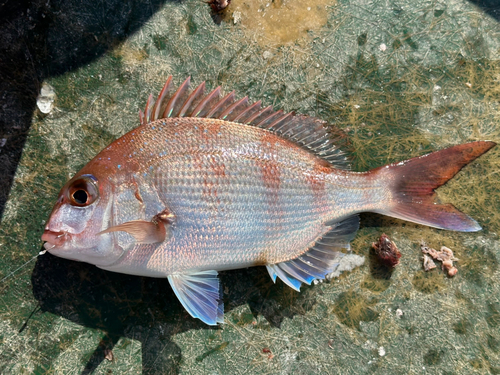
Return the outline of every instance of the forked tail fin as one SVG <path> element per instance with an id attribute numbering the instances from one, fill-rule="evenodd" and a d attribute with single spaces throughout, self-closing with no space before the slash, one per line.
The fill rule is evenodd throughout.
<path id="1" fill-rule="evenodd" d="M 480 231 L 481 227 L 474 219 L 459 211 L 451 204 L 439 204 L 435 199 L 435 189 L 444 184 L 458 173 L 460 169 L 496 145 L 496 143 L 489 141 L 479 141 L 455 146 L 402 162 L 393 164 L 378 168 L 372 172 L 377 173 L 379 177 L 387 179 L 392 193 L 392 200 L 387 207 L 376 211 L 383 214 L 405 220 L 437 228 L 466 232 Z"/>

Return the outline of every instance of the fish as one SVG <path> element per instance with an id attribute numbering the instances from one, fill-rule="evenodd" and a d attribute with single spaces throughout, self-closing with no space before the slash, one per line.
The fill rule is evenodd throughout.
<path id="1" fill-rule="evenodd" d="M 139 111 L 139 126 L 117 139 L 99 153 L 63 186 L 41 236 L 45 249 L 55 256 L 89 263 L 105 270 L 148 277 L 167 278 L 176 296 L 190 315 L 211 326 L 224 322 L 224 307 L 218 271 L 265 265 L 273 282 L 279 279 L 298 292 L 301 285 L 324 279 L 337 268 L 342 257 L 350 251 L 350 243 L 359 227 L 359 213 L 373 212 L 441 229 L 468 232 L 482 230 L 477 222 L 450 204 L 440 204 L 434 191 L 454 176 L 466 165 L 496 145 L 493 141 L 479 141 L 458 145 L 425 155 L 362 172 L 350 171 L 350 158 L 341 146 L 346 143 L 345 133 L 319 119 L 262 106 L 261 101 L 250 102 L 247 96 L 237 100 L 234 91 L 222 96 L 220 86 L 206 94 L 204 82 L 191 91 L 189 77 L 175 90 L 170 76 L 155 101 L 151 94 L 143 111 Z"/>

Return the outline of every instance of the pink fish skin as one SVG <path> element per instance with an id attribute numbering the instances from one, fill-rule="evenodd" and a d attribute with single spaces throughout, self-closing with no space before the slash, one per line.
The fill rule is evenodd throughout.
<path id="1" fill-rule="evenodd" d="M 235 102 L 233 93 L 219 100 L 220 87 L 207 95 L 203 94 L 204 83 L 189 94 L 189 78 L 172 95 L 168 94 L 171 82 L 170 78 L 153 106 L 151 96 L 141 117 L 141 125 L 110 144 L 92 160 L 63 187 L 45 228 L 42 238 L 48 251 L 57 256 L 87 262 L 111 271 L 154 277 L 167 277 L 180 301 L 190 314 L 209 324 L 222 322 L 223 310 L 217 271 L 265 265 L 274 281 L 278 277 L 297 291 L 301 284 L 323 278 L 335 269 L 358 228 L 358 212 L 375 212 L 443 229 L 463 231 L 476 231 L 482 229 L 475 221 L 448 204 L 436 204 L 434 190 L 454 176 L 461 168 L 493 147 L 495 142 L 481 141 L 460 145 L 402 162 L 359 173 L 344 169 L 345 157 L 327 133 L 322 122 L 309 117 L 273 112 L 271 108 L 260 109 L 260 102 L 249 105 L 246 97 Z"/>

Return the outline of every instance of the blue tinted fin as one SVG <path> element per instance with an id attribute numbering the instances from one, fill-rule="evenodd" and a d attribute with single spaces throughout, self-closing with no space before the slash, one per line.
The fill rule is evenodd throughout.
<path id="1" fill-rule="evenodd" d="M 279 264 L 270 265 L 266 265 L 266 267 L 272 278 L 275 283 L 276 279 L 276 275 L 277 276 L 286 284 L 292 288 L 297 291 L 300 291 L 301 281 L 298 280 L 292 276 L 286 273 L 281 267 L 284 263 L 277 263 Z"/>
<path id="2" fill-rule="evenodd" d="M 217 276 L 217 271 L 210 270 L 189 274 L 173 275 L 167 276 L 171 286 L 179 300 L 184 307 L 193 317 L 198 318 L 208 325 L 215 325 L 218 323 L 223 323 L 223 305 L 219 280 Z"/>
<path id="3" fill-rule="evenodd" d="M 285 284 L 300 292 L 300 287 L 302 283 L 311 284 L 314 279 L 321 280 L 337 269 L 340 259 L 345 255 L 341 250 L 350 250 L 349 242 L 354 237 L 356 232 L 359 227 L 359 217 L 356 215 L 337 223 L 329 223 L 332 227 L 325 235 L 317 240 L 314 246 L 300 256 L 292 260 L 266 266 L 271 278 L 275 283 L 278 276 Z"/>

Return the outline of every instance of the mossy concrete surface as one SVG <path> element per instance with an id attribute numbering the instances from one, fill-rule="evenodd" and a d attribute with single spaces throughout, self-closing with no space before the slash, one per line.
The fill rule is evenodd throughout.
<path id="1" fill-rule="evenodd" d="M 206 81 L 209 89 L 221 84 L 224 89 L 277 108 L 319 117 L 348 133 L 353 154 L 353 169 L 360 171 L 420 155 L 455 144 L 476 140 L 500 141 L 500 19 L 494 8 L 480 8 L 464 0 L 316 1 L 256 1 L 234 0 L 224 14 L 213 15 L 205 2 L 190 0 L 184 2 L 140 3 L 155 10 L 129 36 L 116 40 L 83 64 L 47 76 L 44 80 L 54 88 L 56 98 L 52 112 L 44 115 L 35 109 L 28 135 L 3 214 L 0 229 L 0 374 L 177 374 L 500 374 L 500 241 L 500 198 L 499 193 L 500 149 L 496 148 L 464 169 L 455 179 L 438 191 L 441 198 L 474 217 L 484 228 L 479 233 L 458 233 L 442 231 L 374 215 L 362 215 L 361 228 L 351 246 L 355 253 L 367 257 L 365 265 L 329 282 L 303 287 L 300 294 L 280 283 L 273 284 L 264 268 L 222 272 L 226 323 L 214 329 L 190 317 L 175 298 L 167 280 L 136 277 L 102 271 L 91 265 L 64 260 L 47 254 L 40 256 L 42 230 L 62 185 L 108 143 L 138 125 L 138 108 L 143 108 L 150 93 L 156 94 L 170 73 L 178 84 L 191 75 L 194 85 Z M 424 273 L 419 243 L 422 239 L 433 248 L 450 247 L 457 258 L 458 275 L 449 279 L 439 268 Z M 369 247 L 384 232 L 396 243 L 402 254 L 400 264 L 391 272 L 379 268 Z M 83 8 L 81 17 L 99 21 L 97 31 L 87 38 L 113 37 L 113 23 L 100 7 Z M 116 13 L 122 18 L 132 17 L 138 4 L 124 1 L 127 10 Z M 289 36 L 290 22 L 305 22 L 308 26 Z M 64 40 L 64 48 L 73 53 L 70 40 Z M 66 27 L 77 29 L 76 21 Z M 273 21 L 257 19 L 273 16 Z"/>

